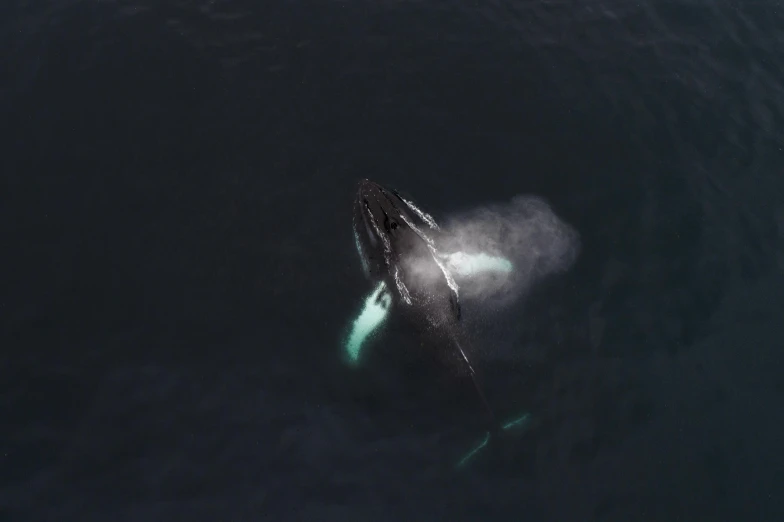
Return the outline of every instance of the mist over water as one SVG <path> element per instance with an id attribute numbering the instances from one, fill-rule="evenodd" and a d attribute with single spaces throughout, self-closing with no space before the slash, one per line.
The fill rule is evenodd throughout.
<path id="1" fill-rule="evenodd" d="M 553 208 L 543 199 L 534 195 L 519 194 L 504 202 L 495 202 L 478 206 L 446 216 L 437 235 L 432 255 L 412 255 L 402 260 L 404 270 L 418 289 L 436 288 L 447 277 L 449 285 L 457 288 L 463 312 L 461 321 L 476 342 L 469 350 L 483 358 L 501 360 L 518 360 L 525 357 L 527 347 L 519 340 L 519 334 L 524 328 L 519 314 L 531 290 L 547 277 L 562 274 L 574 266 L 580 251 L 580 235 L 576 229 L 558 216 Z"/>
<path id="2" fill-rule="evenodd" d="M 576 229 L 563 221 L 543 199 L 530 195 L 516 195 L 510 201 L 479 206 L 463 213 L 450 215 L 445 222 L 444 233 L 441 246 L 445 252 L 461 252 L 471 255 L 482 253 L 511 261 L 512 270 L 492 270 L 480 271 L 470 277 L 460 279 L 460 297 L 478 302 L 486 310 L 509 306 L 523 297 L 533 284 L 547 276 L 568 270 L 577 259 L 580 247 L 580 237 Z"/>

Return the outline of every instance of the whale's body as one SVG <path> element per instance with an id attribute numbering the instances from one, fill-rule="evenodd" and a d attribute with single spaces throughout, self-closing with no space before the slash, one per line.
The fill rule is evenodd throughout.
<path id="1" fill-rule="evenodd" d="M 415 322 L 426 322 L 429 326 L 446 329 L 455 325 L 461 319 L 461 310 L 458 285 L 447 266 L 447 258 L 438 251 L 435 238 L 439 228 L 434 219 L 398 193 L 367 180 L 361 180 L 354 205 L 354 233 L 357 249 L 366 275 L 372 282 L 383 282 L 391 300 L 391 306 L 402 309 Z"/>
<path id="2" fill-rule="evenodd" d="M 483 271 L 511 271 L 511 265 L 507 260 L 482 254 L 468 255 L 462 252 L 450 253 L 441 252 L 438 247 L 439 226 L 432 217 L 396 191 L 363 178 L 359 184 L 354 204 L 353 225 L 355 243 L 365 275 L 374 285 L 374 289 L 366 299 L 363 311 L 355 321 L 346 345 L 349 362 L 355 365 L 359 362 L 363 345 L 392 309 L 399 309 L 414 323 L 444 337 L 455 351 L 464 368 L 471 377 L 478 393 L 494 425 L 495 421 L 477 379 L 476 373 L 462 345 L 464 341 L 461 324 L 462 312 L 459 289 L 459 280 Z"/>
<path id="3" fill-rule="evenodd" d="M 485 397 L 473 366 L 464 347 L 467 341 L 462 321 L 463 309 L 460 289 L 463 284 L 468 298 L 478 290 L 497 290 L 507 284 L 514 268 L 508 259 L 485 252 L 448 252 L 441 245 L 463 244 L 456 235 L 444 232 L 430 215 L 395 190 L 384 187 L 364 178 L 359 183 L 354 202 L 353 223 L 354 239 L 364 273 L 373 286 L 358 317 L 354 320 L 345 344 L 346 358 L 350 365 L 357 366 L 361 360 L 364 347 L 391 311 L 402 312 L 415 324 L 442 339 L 464 371 L 470 376 L 489 417 L 489 428 L 486 437 L 459 461 L 458 467 L 462 466 L 490 442 L 494 435 L 529 425 L 530 418 L 527 413 L 502 424 L 497 422 Z M 565 254 L 567 245 L 562 241 L 553 250 Z"/>

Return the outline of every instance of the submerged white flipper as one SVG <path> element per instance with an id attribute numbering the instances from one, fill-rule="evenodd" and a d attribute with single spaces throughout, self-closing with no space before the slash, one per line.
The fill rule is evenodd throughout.
<path id="1" fill-rule="evenodd" d="M 482 274 L 491 273 L 507 274 L 511 272 L 513 268 L 512 263 L 507 259 L 502 257 L 489 255 L 485 253 L 469 254 L 462 252 L 456 252 L 449 254 L 442 254 L 448 269 L 456 278 L 468 278 Z"/>
<path id="2" fill-rule="evenodd" d="M 362 348 L 369 337 L 383 322 L 387 316 L 392 302 L 392 298 L 385 282 L 381 281 L 365 299 L 364 306 L 358 317 L 354 320 L 351 331 L 345 343 L 345 351 L 346 359 L 350 366 L 358 366 Z"/>

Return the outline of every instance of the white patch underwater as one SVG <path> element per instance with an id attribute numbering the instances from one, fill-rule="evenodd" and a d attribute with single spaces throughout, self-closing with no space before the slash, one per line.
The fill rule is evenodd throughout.
<path id="1" fill-rule="evenodd" d="M 491 307 L 507 306 L 525 295 L 533 283 L 551 274 L 562 272 L 570 268 L 576 259 L 579 249 L 579 236 L 576 230 L 560 219 L 545 201 L 531 196 L 517 196 L 508 203 L 494 204 L 480 207 L 449 217 L 440 238 L 439 247 L 445 253 L 448 267 L 459 281 L 463 297 Z"/>

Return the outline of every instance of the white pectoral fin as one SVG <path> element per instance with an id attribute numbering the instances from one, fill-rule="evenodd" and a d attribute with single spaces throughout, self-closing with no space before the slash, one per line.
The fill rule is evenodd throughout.
<path id="1" fill-rule="evenodd" d="M 353 322 L 351 330 L 344 346 L 346 359 L 349 365 L 358 366 L 362 349 L 365 343 L 384 321 L 388 314 L 392 300 L 391 296 L 384 282 L 380 282 L 364 300 L 364 305 L 360 313 Z"/>
<path id="2" fill-rule="evenodd" d="M 444 255 L 448 269 L 455 277 L 462 278 L 469 278 L 476 275 L 492 273 L 507 274 L 513 270 L 513 265 L 508 259 L 498 256 L 494 256 L 484 253 L 469 254 L 462 252 L 457 252 Z"/>

